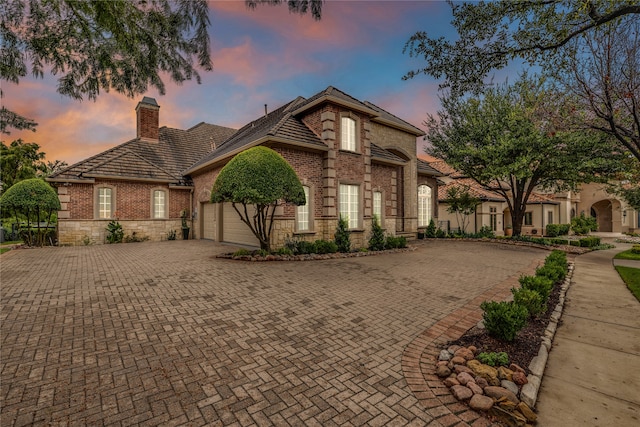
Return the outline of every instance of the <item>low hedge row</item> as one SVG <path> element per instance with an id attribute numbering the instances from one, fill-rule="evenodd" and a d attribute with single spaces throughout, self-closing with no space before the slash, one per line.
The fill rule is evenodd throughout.
<path id="1" fill-rule="evenodd" d="M 508 302 L 483 302 L 481 306 L 485 328 L 491 336 L 504 341 L 513 341 L 519 332 L 526 324 L 528 318 L 538 316 L 546 311 L 548 300 L 554 286 L 565 279 L 568 269 L 568 264 L 565 251 L 555 250 L 545 259 L 545 264 L 537 269 L 535 276 L 521 276 L 519 280 L 521 287 L 511 289 L 515 300 Z"/>

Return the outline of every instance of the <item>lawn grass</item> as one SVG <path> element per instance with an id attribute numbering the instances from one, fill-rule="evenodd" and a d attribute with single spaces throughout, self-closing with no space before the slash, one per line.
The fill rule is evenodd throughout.
<path id="1" fill-rule="evenodd" d="M 640 302 L 640 268 L 634 268 L 622 266 L 616 266 L 616 269 L 623 280 L 636 299 Z"/>
<path id="2" fill-rule="evenodd" d="M 11 248 L 7 247 L 0 247 L 0 254 L 2 254 L 11 250 Z"/>
<path id="3" fill-rule="evenodd" d="M 616 254 L 615 259 L 636 260 L 640 260 L 640 254 L 635 254 L 630 251 L 632 251 L 630 248 L 629 250 Z"/>

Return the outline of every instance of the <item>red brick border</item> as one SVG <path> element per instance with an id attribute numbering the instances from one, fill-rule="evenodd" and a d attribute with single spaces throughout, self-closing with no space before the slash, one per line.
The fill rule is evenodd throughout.
<path id="1" fill-rule="evenodd" d="M 492 300 L 500 301 L 506 299 L 510 294 L 510 289 L 518 284 L 518 279 L 521 274 L 533 274 L 540 262 L 534 261 L 525 270 L 513 275 L 474 298 L 462 307 L 443 318 L 418 336 L 405 348 L 402 358 L 402 368 L 407 384 L 420 403 L 426 408 L 426 412 L 444 426 L 460 426 L 485 427 L 493 425 L 485 416 L 458 402 L 443 383 L 440 378 L 435 375 L 435 366 L 439 353 L 446 342 L 457 339 L 481 320 L 482 316 L 480 305 L 483 301 Z"/>

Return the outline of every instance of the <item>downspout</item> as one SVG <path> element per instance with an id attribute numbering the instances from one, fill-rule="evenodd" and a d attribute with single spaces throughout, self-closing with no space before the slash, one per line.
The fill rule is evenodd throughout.
<path id="1" fill-rule="evenodd" d="M 193 198 L 194 188 L 190 189 L 190 206 L 192 207 L 191 212 L 191 229 L 192 231 L 191 236 L 193 237 L 195 233 L 194 223 L 194 219 L 195 211 L 193 203 Z"/>

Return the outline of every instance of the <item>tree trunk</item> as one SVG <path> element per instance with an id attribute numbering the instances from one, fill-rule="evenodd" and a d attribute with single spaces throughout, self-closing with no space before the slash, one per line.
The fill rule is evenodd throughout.
<path id="1" fill-rule="evenodd" d="M 511 216 L 513 231 L 513 236 L 520 236 L 522 232 L 522 228 L 524 215 L 525 212 L 523 211 L 522 207 L 518 206 L 514 206 L 514 208 L 511 212 Z"/>

